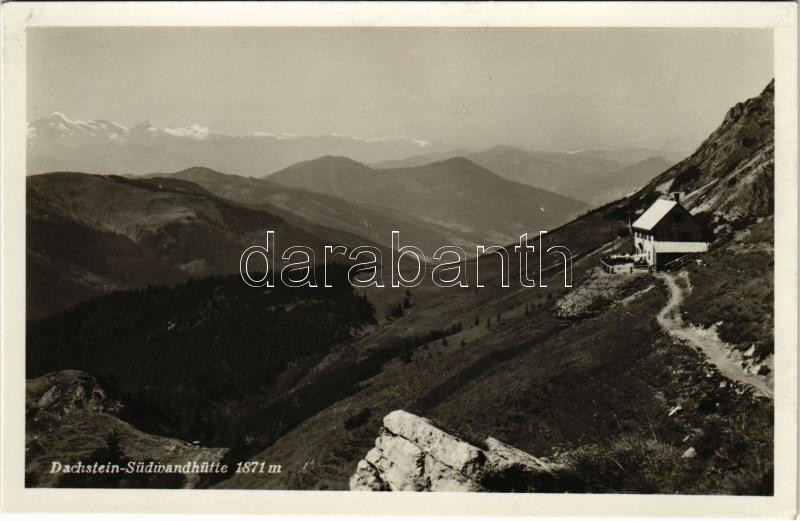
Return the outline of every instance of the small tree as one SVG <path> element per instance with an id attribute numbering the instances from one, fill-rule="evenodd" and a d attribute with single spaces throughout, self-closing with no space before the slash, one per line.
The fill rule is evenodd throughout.
<path id="1" fill-rule="evenodd" d="M 148 475 L 144 474 L 136 474 L 128 475 L 123 472 L 108 472 L 93 474 L 65 474 L 60 480 L 57 486 L 68 488 L 180 488 L 185 482 L 185 478 L 181 473 Z M 120 435 L 116 431 L 112 431 L 107 435 L 105 446 L 97 448 L 87 459 L 87 464 L 95 463 L 109 465 L 116 465 L 121 469 L 125 468 L 130 460 L 126 456 L 122 448 Z"/>
<path id="2" fill-rule="evenodd" d="M 119 486 L 123 478 L 124 474 L 120 473 L 110 473 L 86 474 L 65 474 L 60 480 L 57 486 L 68 488 L 115 488 Z M 127 465 L 128 461 L 121 447 L 121 437 L 116 431 L 112 431 L 106 436 L 105 445 L 96 449 L 86 458 L 88 462 L 97 462 L 105 464 L 117 465 L 122 469 Z"/>
<path id="3" fill-rule="evenodd" d="M 401 304 L 398 304 L 392 308 L 389 312 L 388 314 L 389 318 L 398 318 L 404 316 L 404 313 L 403 308 Z"/>

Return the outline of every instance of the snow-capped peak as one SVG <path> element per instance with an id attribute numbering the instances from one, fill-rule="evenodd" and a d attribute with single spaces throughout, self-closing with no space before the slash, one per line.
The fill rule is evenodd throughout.
<path id="1" fill-rule="evenodd" d="M 66 115 L 62 113 L 57 111 L 53 111 L 46 117 L 48 118 L 55 119 L 59 119 L 72 123 L 72 119 L 71 121 Z"/>
<path id="2" fill-rule="evenodd" d="M 175 137 L 183 137 L 196 140 L 202 140 L 208 138 L 210 134 L 208 127 L 205 127 L 198 124 L 195 124 L 188 127 L 168 127 L 163 129 L 164 132 Z"/>
<path id="3" fill-rule="evenodd" d="M 296 135 L 284 133 L 276 133 L 261 131 L 254 131 L 242 135 L 245 137 L 251 137 L 256 138 L 263 137 L 272 138 L 280 140 L 289 139 L 297 137 Z"/>
<path id="4" fill-rule="evenodd" d="M 157 130 L 157 127 L 154 125 L 148 120 L 142 120 L 138 122 L 130 129 L 135 130 L 133 129 L 140 130 Z"/>
<path id="5" fill-rule="evenodd" d="M 394 141 L 405 141 L 412 142 L 421 147 L 427 147 L 431 145 L 431 142 L 407 137 L 363 137 L 344 134 L 336 133 L 330 133 L 329 136 L 338 138 L 342 138 L 359 141 L 367 143 L 384 143 Z"/>
<path id="6" fill-rule="evenodd" d="M 201 141 L 211 138 L 224 139 L 222 138 L 239 139 L 243 138 L 287 140 L 304 138 L 329 137 L 371 144 L 407 143 L 422 148 L 427 148 L 433 144 L 428 141 L 403 136 L 399 137 L 363 137 L 337 133 L 331 133 L 326 136 L 306 136 L 277 132 L 255 131 L 237 135 L 215 133 L 207 127 L 197 123 L 184 127 L 159 127 L 147 120 L 140 121 L 129 128 L 114 122 L 100 119 L 87 121 L 71 119 L 62 112 L 56 111 L 28 123 L 28 138 L 39 140 L 54 139 L 72 141 L 78 140 L 82 142 L 88 140 L 114 141 L 143 139 L 148 141 L 162 136 L 171 138 Z"/>

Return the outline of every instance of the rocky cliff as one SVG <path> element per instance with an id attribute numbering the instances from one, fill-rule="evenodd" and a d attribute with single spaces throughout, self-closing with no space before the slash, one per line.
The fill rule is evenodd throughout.
<path id="1" fill-rule="evenodd" d="M 660 192 L 679 191 L 684 194 L 684 205 L 696 212 L 706 212 L 714 216 L 714 220 L 726 222 L 751 222 L 760 217 L 765 217 L 773 214 L 774 152 L 774 80 L 765 87 L 760 95 L 737 104 L 728 111 L 719 127 L 701 144 L 693 154 L 657 177 L 641 191 L 639 196 L 654 190 Z"/>
<path id="2" fill-rule="evenodd" d="M 350 480 L 350 490 L 395 491 L 522 491 L 551 490 L 561 465 L 537 458 L 491 437 L 487 439 L 483 448 L 476 446 L 442 430 L 426 419 L 402 410 L 395 410 L 383 418 L 383 426 L 374 446 L 358 464 L 355 473 Z"/>

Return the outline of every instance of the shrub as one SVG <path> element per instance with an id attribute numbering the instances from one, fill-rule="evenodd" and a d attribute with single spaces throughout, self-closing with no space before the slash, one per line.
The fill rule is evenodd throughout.
<path id="1" fill-rule="evenodd" d="M 344 420 L 344 426 L 346 430 L 352 430 L 365 424 L 371 418 L 372 412 L 369 407 L 365 407 L 355 414 L 349 417 Z"/>
<path id="2" fill-rule="evenodd" d="M 681 458 L 682 450 L 671 445 L 645 436 L 625 435 L 614 441 L 609 446 L 591 445 L 582 447 L 569 456 L 570 467 L 576 476 L 583 480 L 584 492 L 651 493 L 672 493 L 681 490 L 683 481 L 689 477 L 687 460 Z"/>

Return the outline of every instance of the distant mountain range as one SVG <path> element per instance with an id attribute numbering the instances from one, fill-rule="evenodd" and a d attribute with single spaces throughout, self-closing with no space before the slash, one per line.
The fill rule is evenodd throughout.
<path id="1" fill-rule="evenodd" d="M 156 171 L 174 171 L 197 165 L 248 176 L 260 176 L 279 170 L 299 161 L 334 153 L 348 156 L 361 161 L 372 162 L 452 149 L 449 145 L 402 137 L 360 137 L 341 135 L 298 136 L 263 132 L 253 132 L 241 135 L 231 135 L 215 132 L 199 125 L 177 128 L 160 128 L 145 120 L 130 127 L 104 120 L 80 121 L 71 119 L 61 113 L 56 112 L 29 122 L 28 128 L 28 174 L 34 174 L 55 171 L 80 171 L 90 173 L 119 174 L 144 174 Z"/>
<path id="2" fill-rule="evenodd" d="M 566 222 L 589 207 L 585 203 L 544 190 L 505 179 L 467 159 L 459 157 L 415 167 L 386 169 L 375 169 L 345 157 L 327 156 L 291 166 L 268 177 L 270 181 L 295 188 L 336 196 L 351 202 L 372 204 L 400 211 L 448 229 L 450 233 L 451 244 L 467 244 L 504 245 L 516 242 L 522 233 L 536 234 L 540 230 L 548 230 Z"/>
<path id="3" fill-rule="evenodd" d="M 640 187 L 631 182 L 644 182 L 684 157 L 685 153 L 641 147 L 613 149 L 596 149 L 572 152 L 531 151 L 515 147 L 499 145 L 477 152 L 439 142 L 435 143 L 411 138 L 359 137 L 341 135 L 299 136 L 261 132 L 233 135 L 215 132 L 201 125 L 159 128 L 146 120 L 130 127 L 106 120 L 78 121 L 57 112 L 31 121 L 28 127 L 27 157 L 29 174 L 63 171 L 124 175 L 142 175 L 157 171 L 163 172 L 178 171 L 198 165 L 218 171 L 249 177 L 262 177 L 300 162 L 328 155 L 343 156 L 379 169 L 416 167 L 457 157 L 464 157 L 507 179 L 583 201 L 600 204 Z M 642 175 L 631 175 L 630 170 L 614 177 L 613 172 L 624 170 L 649 159 L 653 161 L 634 167 Z M 653 171 L 656 166 L 667 165 L 659 171 Z M 664 158 L 659 164 L 654 158 Z"/>
<path id="4" fill-rule="evenodd" d="M 599 206 L 631 194 L 639 189 L 655 177 L 669 168 L 675 163 L 660 156 L 653 156 L 623 168 L 609 172 L 601 173 L 579 180 L 574 178 L 565 185 L 564 191 L 572 193 L 595 206 Z"/>
<path id="5" fill-rule="evenodd" d="M 391 168 L 420 166 L 456 155 L 460 155 L 507 179 L 557 193 L 597 205 L 619 198 L 632 192 L 686 156 L 685 152 L 672 151 L 642 147 L 631 147 L 615 149 L 593 149 L 571 152 L 533 151 L 511 146 L 497 145 L 479 152 L 471 152 L 464 150 L 428 153 L 399 160 L 386 161 L 371 165 L 377 168 Z"/>
<path id="6" fill-rule="evenodd" d="M 510 146 L 496 146 L 487 150 L 467 156 L 473 161 L 506 178 L 595 204 L 601 204 L 624 195 L 637 188 L 672 164 L 685 157 L 685 153 L 646 148 L 626 148 L 611 150 L 595 149 L 573 152 L 530 151 Z M 638 175 L 624 171 L 632 167 Z M 639 165 L 642 161 L 660 159 Z M 639 184 L 630 185 L 633 180 Z"/>

